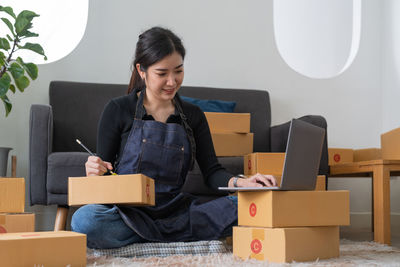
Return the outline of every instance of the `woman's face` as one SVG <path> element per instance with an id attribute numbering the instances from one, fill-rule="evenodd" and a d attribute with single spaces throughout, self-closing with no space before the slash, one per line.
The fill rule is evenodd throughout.
<path id="1" fill-rule="evenodd" d="M 160 101 L 169 101 L 173 99 L 176 93 L 179 89 L 183 81 L 184 73 L 183 60 L 181 56 L 178 52 L 174 52 L 149 67 L 146 72 L 140 71 L 140 64 L 137 64 L 136 67 L 138 71 L 141 76 L 145 81 L 146 87 L 146 93 L 150 99 L 156 99 Z"/>

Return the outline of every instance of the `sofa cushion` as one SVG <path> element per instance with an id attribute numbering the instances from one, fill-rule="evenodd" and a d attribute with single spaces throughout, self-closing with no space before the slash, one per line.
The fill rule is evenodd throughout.
<path id="1" fill-rule="evenodd" d="M 85 167 L 85 163 L 89 155 L 88 153 L 84 152 L 56 152 L 50 154 L 48 158 L 47 181 L 47 192 L 54 194 L 68 194 L 68 177 L 77 177 L 86 176 Z"/>
<path id="2" fill-rule="evenodd" d="M 193 104 L 198 106 L 204 112 L 226 112 L 230 113 L 234 112 L 235 106 L 236 106 L 236 102 L 229 101 L 215 100 L 205 100 L 188 97 L 182 96 L 181 97 L 182 100 Z"/>

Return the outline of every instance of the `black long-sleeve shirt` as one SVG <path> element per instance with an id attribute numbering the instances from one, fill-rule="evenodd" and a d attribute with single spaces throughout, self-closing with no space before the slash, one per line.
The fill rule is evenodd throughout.
<path id="1" fill-rule="evenodd" d="M 135 115 L 136 106 L 138 98 L 134 91 L 131 94 L 112 99 L 104 108 L 98 127 L 97 150 L 97 154 L 102 160 L 114 163 L 118 161 L 128 138 Z M 220 186 L 227 186 L 229 180 L 233 175 L 227 172 L 218 162 L 216 157 L 208 124 L 205 116 L 198 106 L 182 101 L 182 106 L 183 112 L 187 118 L 188 124 L 192 128 L 194 137 L 196 144 L 196 158 L 206 183 L 212 188 L 216 189 Z M 179 115 L 172 115 L 168 118 L 167 123 L 181 123 Z M 143 119 L 153 119 L 152 115 L 144 115 Z"/>

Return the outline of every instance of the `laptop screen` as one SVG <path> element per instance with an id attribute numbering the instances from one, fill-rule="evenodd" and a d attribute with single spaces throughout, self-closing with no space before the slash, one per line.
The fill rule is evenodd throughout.
<path id="1" fill-rule="evenodd" d="M 314 190 L 318 173 L 323 144 L 325 133 L 324 129 L 306 122 L 296 119 L 292 119 L 290 127 L 289 134 L 281 182 L 280 190 Z"/>

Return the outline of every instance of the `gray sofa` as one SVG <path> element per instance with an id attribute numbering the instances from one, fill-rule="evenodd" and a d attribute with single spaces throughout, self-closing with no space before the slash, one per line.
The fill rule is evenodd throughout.
<path id="1" fill-rule="evenodd" d="M 29 158 L 30 204 L 50 205 L 55 204 L 59 206 L 55 229 L 63 229 L 65 225 L 65 216 L 67 212 L 68 177 L 85 175 L 84 165 L 88 155 L 75 141 L 78 137 L 91 151 L 96 152 L 97 124 L 104 106 L 110 99 L 126 93 L 127 85 L 86 83 L 58 81 L 52 81 L 50 85 L 49 93 L 50 105 L 32 105 L 30 113 Z M 269 95 L 267 91 L 183 86 L 179 93 L 185 96 L 202 99 L 214 99 L 232 101 L 237 103 L 235 112 L 251 112 L 251 130 L 254 134 L 254 152 L 285 152 L 289 123 L 271 127 L 271 112 Z M 196 167 L 188 175 L 183 190 L 194 194 L 209 195 L 220 195 L 225 193 L 212 190 L 204 184 L 200 170 Z M 243 157 L 220 157 L 219 161 L 227 170 L 234 174 L 243 173 Z M 329 174 L 327 146 L 326 137 L 319 172 L 325 175 Z M 325 120 L 322 116 L 303 116 L 302 119 L 324 128 L 328 127 Z"/>

